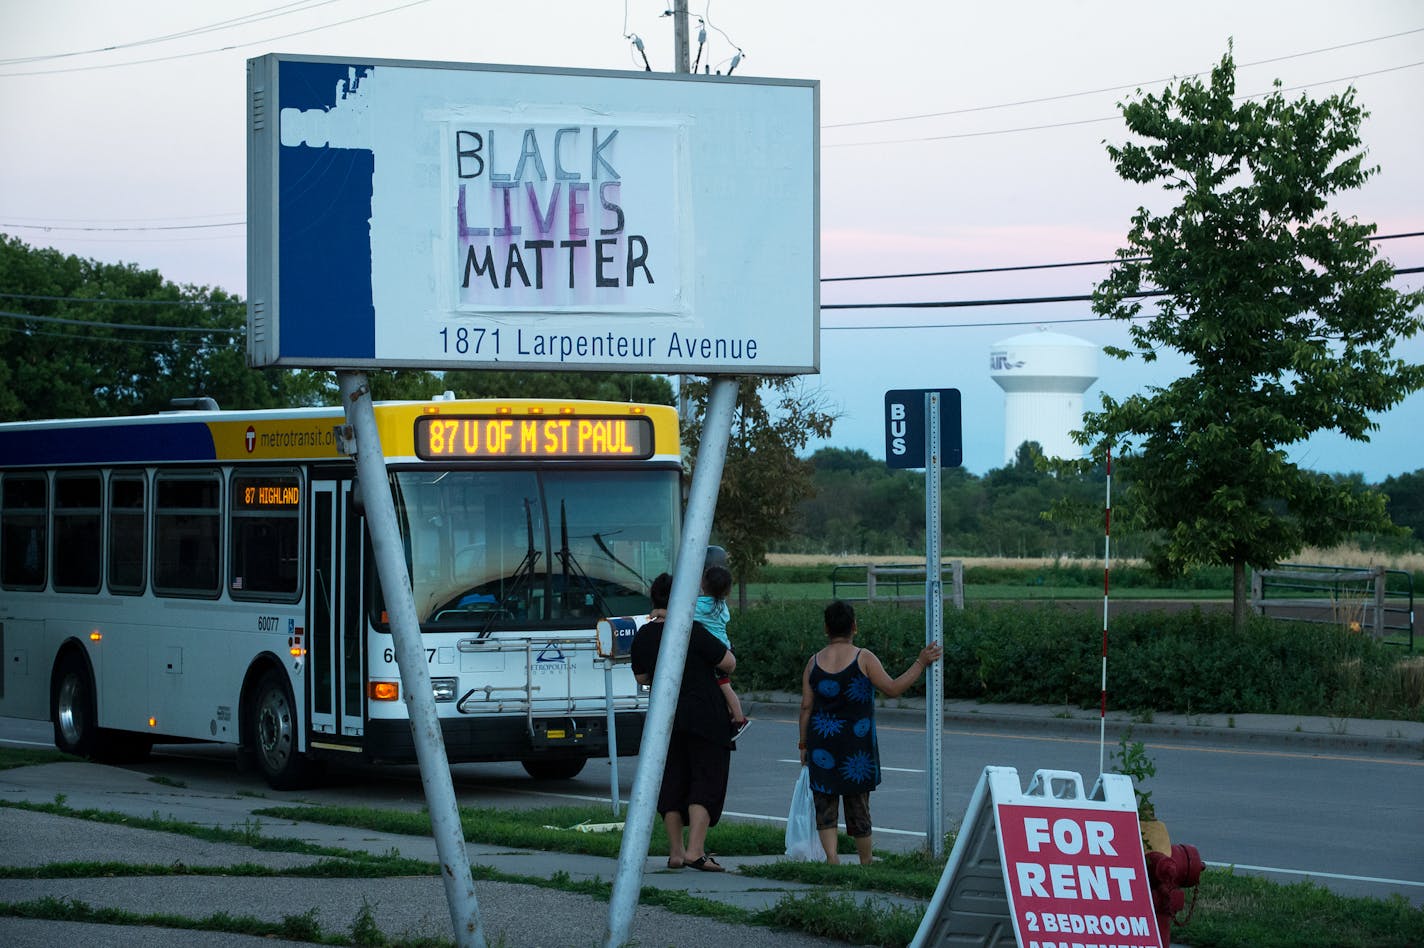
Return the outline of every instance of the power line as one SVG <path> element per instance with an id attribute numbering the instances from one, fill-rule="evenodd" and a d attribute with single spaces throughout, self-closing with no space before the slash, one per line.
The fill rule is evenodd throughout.
<path id="1" fill-rule="evenodd" d="M 239 226 L 245 226 L 246 220 L 232 222 L 182 225 L 122 226 L 88 226 L 45 224 L 29 224 L 6 222 L 0 222 L 0 227 L 20 229 L 47 231 L 118 232 L 141 231 L 145 232 L 162 231 L 198 230 Z"/>
<path id="2" fill-rule="evenodd" d="M 822 144 L 822 149 L 863 147 L 878 145 L 915 143 L 965 139 L 998 135 L 1122 121 L 1122 115 L 1095 118 L 982 131 L 895 139 L 884 139 L 834 144 Z M 1270 91 L 1234 97 L 1234 101 L 1242 101 L 1319 86 L 1371 77 L 1424 65 L 1424 60 L 1396 66 L 1329 79 L 1276 88 Z"/>
<path id="3" fill-rule="evenodd" d="M 835 277 L 821 277 L 820 282 L 825 283 L 968 275 L 1093 266 L 1146 261 L 1147 257 L 1127 257 L 1100 260 L 1078 261 L 1072 262 L 949 270 Z M 1375 235 L 1364 238 L 1369 242 L 1424 236 L 1424 231 L 1383 235 Z"/>
<path id="4" fill-rule="evenodd" d="M 261 45 L 389 14 L 427 3 L 432 0 L 411 0 L 400 5 L 343 20 L 289 33 L 243 43 L 236 43 L 204 50 L 125 62 L 101 64 L 19 72 L 0 73 L 0 79 L 16 77 L 78 72 L 164 62 Z"/>
<path id="5" fill-rule="evenodd" d="M 129 330 L 210 335 L 219 334 L 233 336 L 246 333 L 246 328 L 236 329 L 213 328 L 209 329 L 160 325 L 129 324 L 43 316 L 0 310 L 0 318 L 56 324 L 61 324 L 115 330 Z"/>
<path id="6" fill-rule="evenodd" d="M 932 271 L 819 278 L 824 283 L 985 274 L 1080 267 L 1144 261 L 1146 257 L 1131 257 L 1098 260 Z M 225 307 L 246 307 L 246 302 L 240 299 L 214 300 L 165 300 L 107 297 L 84 297 L 0 292 L 0 299 L 10 299 L 89 304 L 119 304 L 149 306 Z M 1064 297 L 1043 297 L 994 301 L 969 301 L 952 305 L 1008 305 L 1018 303 L 1072 302 L 1090 300 L 1091 296 L 1068 296 Z M 821 309 L 884 308 L 902 307 L 911 308 L 941 308 L 950 304 L 920 303 L 875 303 L 871 304 L 822 304 Z M 1415 231 L 1366 237 L 1369 242 L 1411 238 L 1424 236 L 1424 231 Z M 1419 268 L 1394 269 L 1395 276 L 1419 272 Z M 124 324 L 92 323 L 92 325 L 120 325 Z"/>
<path id="7" fill-rule="evenodd" d="M 1071 302 L 1090 302 L 1093 298 L 1092 294 L 1079 295 L 967 300 L 890 302 L 864 303 L 821 304 L 820 310 L 915 309 L 937 309 L 970 308 L 1011 305 L 1023 305 Z M 874 326 L 822 327 L 841 329 L 928 328 L 946 328 L 933 326 Z M 1152 290 L 1124 295 L 1128 298 L 1145 298 L 1169 295 L 1168 291 Z M 1393 268 L 1392 276 L 1424 273 L 1424 267 Z M 991 323 L 986 325 L 1010 325 L 1010 323 Z"/>
<path id="8" fill-rule="evenodd" d="M 1110 92 L 1126 91 L 1186 78 L 1199 78 L 1203 72 L 1182 75 L 1084 91 L 1026 99 L 990 105 L 969 107 L 930 113 L 822 125 L 822 129 L 857 127 L 950 116 L 1058 101 Z M 1238 68 L 1246 68 L 1348 48 L 1424 32 L 1424 27 L 1414 29 L 1333 46 L 1238 64 Z"/>
<path id="9" fill-rule="evenodd" d="M 167 341 L 136 339 L 115 340 L 111 337 L 100 337 L 33 330 L 27 330 L 23 328 L 0 325 L 0 333 L 23 334 L 26 338 L 41 337 L 63 339 L 70 342 L 80 340 L 84 341 L 111 344 L 118 342 L 124 345 L 143 347 L 152 349 L 177 347 L 187 349 L 203 349 L 218 350 L 226 347 L 203 343 L 185 342 L 177 340 Z"/>
<path id="10" fill-rule="evenodd" d="M 339 0 L 300 0 L 294 2 L 211 24 L 164 35 L 91 49 L 0 60 L 0 65 L 15 65 L 103 53 L 155 44 L 263 21 L 330 4 Z"/>
<path id="11" fill-rule="evenodd" d="M 128 299 L 118 296 L 44 296 L 39 293 L 0 293 L 0 299 L 38 299 L 56 303 L 125 303 L 136 306 L 247 306 L 241 299 Z"/>
<path id="12" fill-rule="evenodd" d="M 921 323 L 905 324 L 826 326 L 821 326 L 821 331 L 901 330 L 930 329 L 955 329 L 1050 325 L 1092 323 L 1102 323 L 1102 317 L 1084 317 L 1048 320 L 1016 320 L 967 323 L 949 323 L 929 324 Z M 1131 320 L 1151 319 L 1151 314 L 1132 316 Z"/>
<path id="13" fill-rule="evenodd" d="M 40 299 L 55 303 L 128 303 L 135 306 L 247 306 L 241 299 L 126 299 L 120 296 L 44 296 L 39 293 L 0 293 L 0 299 Z"/>

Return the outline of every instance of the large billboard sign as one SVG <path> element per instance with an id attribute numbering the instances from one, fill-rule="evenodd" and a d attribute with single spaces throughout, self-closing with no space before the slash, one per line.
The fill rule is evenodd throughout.
<path id="1" fill-rule="evenodd" d="M 249 362 L 259 366 L 565 369 L 713 374 L 800 374 L 819 369 L 819 90 L 816 82 L 272 55 L 249 61 Z"/>

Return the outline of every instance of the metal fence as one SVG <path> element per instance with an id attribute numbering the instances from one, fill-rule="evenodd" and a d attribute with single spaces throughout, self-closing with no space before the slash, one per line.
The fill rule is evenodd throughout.
<path id="1" fill-rule="evenodd" d="M 871 603 L 925 603 L 927 570 L 925 565 L 871 565 L 839 565 L 832 570 L 833 597 L 848 601 L 863 601 Z M 956 560 L 942 565 L 940 577 L 943 601 L 952 602 L 957 609 L 964 609 L 963 562 Z"/>
<path id="2" fill-rule="evenodd" d="M 1402 570 L 1390 570 L 1380 566 L 1364 568 L 1298 564 L 1283 564 L 1276 569 L 1252 572 L 1251 606 L 1258 614 L 1289 620 L 1331 624 L 1369 634 L 1388 643 L 1414 648 L 1413 574 Z"/>

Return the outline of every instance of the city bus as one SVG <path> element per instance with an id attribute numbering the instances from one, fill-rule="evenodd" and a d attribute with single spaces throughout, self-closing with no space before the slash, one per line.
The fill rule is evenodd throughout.
<path id="1" fill-rule="evenodd" d="M 333 407 L 231 412 L 208 406 L 158 415 L 0 423 L 0 715 L 50 721 L 59 750 L 112 763 L 144 757 L 156 743 L 207 741 L 236 745 L 240 766 L 255 766 L 274 788 L 303 787 L 333 761 L 413 762 L 413 735 L 363 512 L 363 496 L 342 411 Z M 447 755 L 452 762 L 517 761 L 536 779 L 568 779 L 609 750 L 610 716 L 618 755 L 637 754 L 648 703 L 626 666 L 599 657 L 595 629 L 601 618 L 647 613 L 650 580 L 671 567 L 679 543 L 682 461 L 675 408 L 610 402 L 534 400 L 456 400 L 452 395 L 431 401 L 377 403 L 374 408 Z"/>

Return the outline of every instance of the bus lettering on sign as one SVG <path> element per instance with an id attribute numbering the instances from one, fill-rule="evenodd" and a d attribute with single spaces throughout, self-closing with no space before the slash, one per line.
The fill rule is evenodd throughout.
<path id="1" fill-rule="evenodd" d="M 632 460 L 645 460 L 653 455 L 652 424 L 646 417 L 608 418 L 591 417 L 515 418 L 505 417 L 425 416 L 416 421 L 416 455 L 424 460 L 451 458 L 520 459 L 622 458 Z"/>

